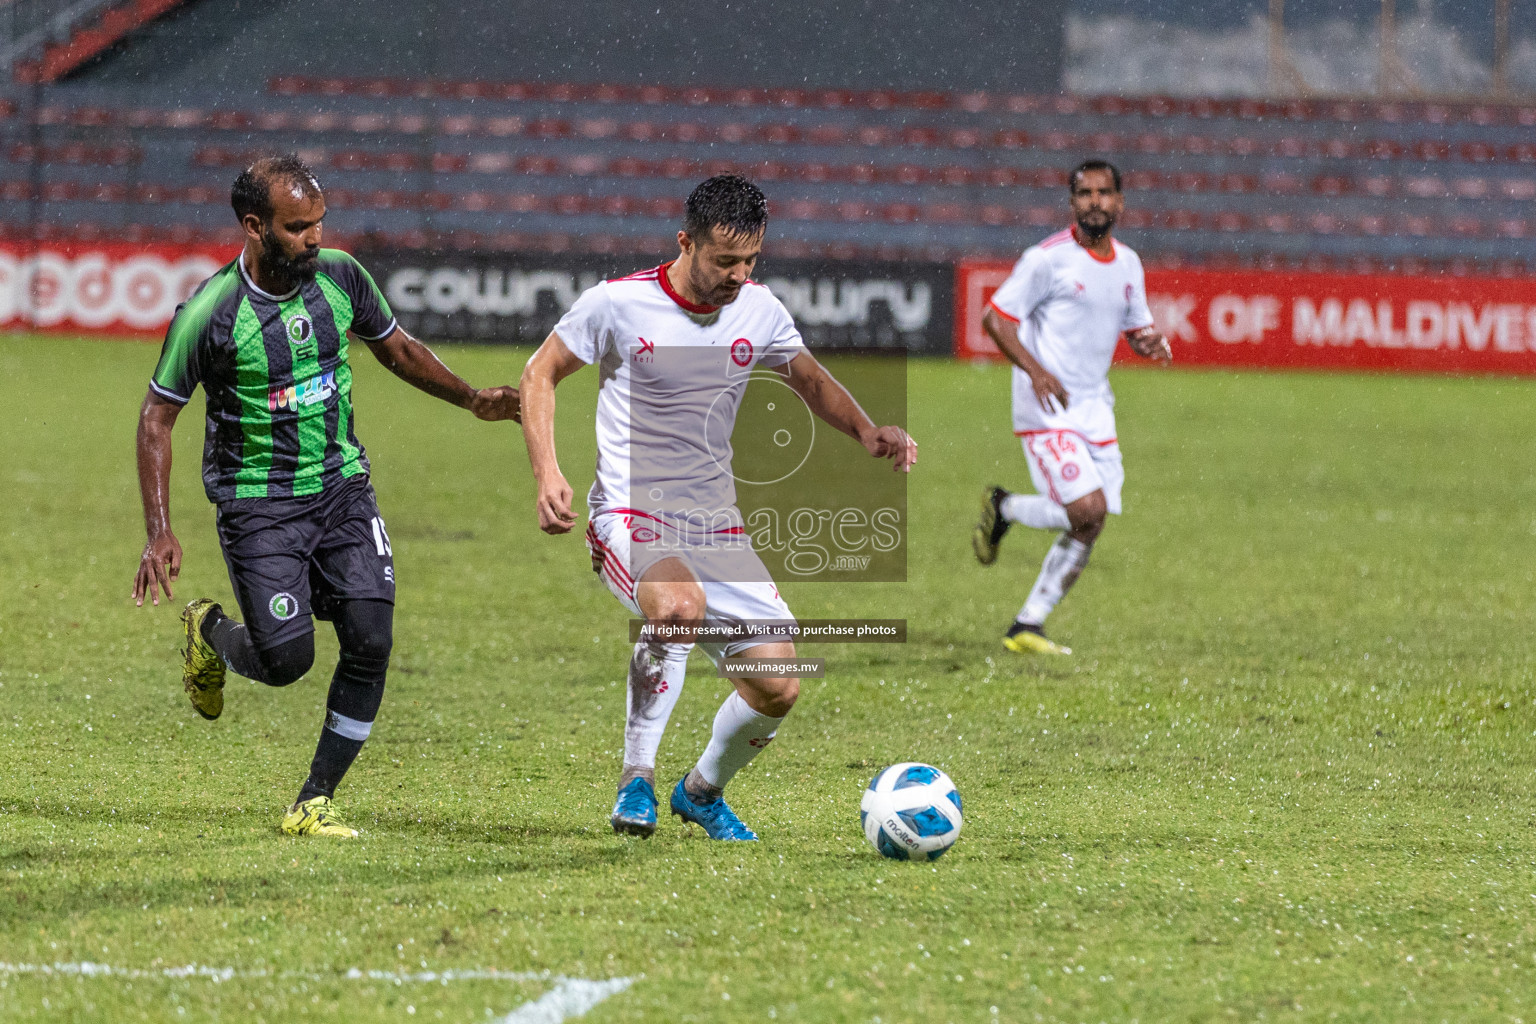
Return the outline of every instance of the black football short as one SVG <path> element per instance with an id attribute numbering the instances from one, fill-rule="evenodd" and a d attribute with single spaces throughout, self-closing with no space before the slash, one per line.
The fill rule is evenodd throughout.
<path id="1" fill-rule="evenodd" d="M 218 505 L 217 531 L 242 616 L 257 649 L 265 650 L 314 631 L 311 616 L 330 621 L 338 602 L 359 599 L 394 601 L 395 584 L 391 545 L 367 475 L 359 475 L 316 495 L 281 499 L 261 498 L 236 499 Z"/>

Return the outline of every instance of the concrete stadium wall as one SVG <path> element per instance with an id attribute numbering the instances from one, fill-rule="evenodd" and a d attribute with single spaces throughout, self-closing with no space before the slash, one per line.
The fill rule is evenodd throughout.
<path id="1" fill-rule="evenodd" d="M 730 0 L 715 4 L 674 0 L 569 0 L 559 3 L 452 0 L 440 4 L 395 0 L 200 0 L 138 32 L 114 52 L 71 79 L 76 86 L 124 88 L 205 105 L 260 93 L 271 75 L 287 73 L 475 79 L 921 90 L 983 89 L 1016 92 L 1054 92 L 1060 89 L 1066 0 L 952 0 L 946 4 L 907 0 L 842 0 L 816 5 L 783 0 Z"/>

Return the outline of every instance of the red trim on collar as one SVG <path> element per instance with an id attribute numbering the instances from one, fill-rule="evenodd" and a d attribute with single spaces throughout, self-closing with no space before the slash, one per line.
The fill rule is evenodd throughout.
<path id="1" fill-rule="evenodd" d="M 1076 225 L 1073 225 L 1070 230 L 1074 241 L 1088 253 L 1095 261 L 1106 264 L 1113 263 L 1116 258 L 1115 242 L 1111 238 L 1111 246 L 1112 254 L 1108 257 L 1103 257 L 1097 254 L 1084 243 L 1078 233 Z"/>
<path id="2" fill-rule="evenodd" d="M 660 265 L 657 269 L 659 283 L 663 291 L 681 308 L 690 313 L 697 315 L 711 314 L 717 311 L 721 307 L 711 305 L 697 304 L 689 301 L 676 292 L 669 280 L 668 272 L 675 260 Z"/>

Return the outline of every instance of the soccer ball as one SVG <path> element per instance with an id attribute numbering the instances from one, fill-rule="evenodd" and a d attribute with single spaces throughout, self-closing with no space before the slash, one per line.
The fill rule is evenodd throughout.
<path id="1" fill-rule="evenodd" d="M 876 775 L 864 793 L 861 803 L 861 821 L 867 840 L 885 857 L 900 860 L 928 861 L 936 859 L 953 845 L 962 827 L 961 798 L 952 780 L 942 771 L 927 764 L 908 762 L 888 767 Z"/>

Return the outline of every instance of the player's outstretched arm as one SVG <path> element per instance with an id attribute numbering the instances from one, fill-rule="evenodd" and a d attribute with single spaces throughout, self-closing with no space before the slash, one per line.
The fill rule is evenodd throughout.
<path id="1" fill-rule="evenodd" d="M 554 435 L 555 389 L 559 382 L 585 364 L 572 353 L 558 335 L 552 332 L 526 365 L 521 376 L 520 387 L 523 403 L 522 429 L 537 490 L 536 504 L 540 529 L 549 534 L 569 533 L 575 521 L 572 505 L 573 492 L 558 465 Z"/>
<path id="2" fill-rule="evenodd" d="M 779 370 L 792 390 L 803 400 L 814 415 L 860 442 L 873 457 L 893 459 L 894 470 L 908 472 L 917 460 L 917 443 L 901 427 L 876 425 L 842 384 L 837 381 L 809 352 L 802 352 Z"/>
<path id="3" fill-rule="evenodd" d="M 398 327 L 382 340 L 367 342 L 370 349 L 383 365 L 403 380 L 428 394 L 470 411 L 481 420 L 519 420 L 521 413 L 518 389 L 504 386 L 477 390 L 455 374 L 425 345 L 407 333 L 404 329 Z"/>
<path id="4" fill-rule="evenodd" d="M 1002 353 L 1029 377 L 1034 392 L 1042 408 L 1049 412 L 1056 411 L 1053 402 L 1063 410 L 1067 409 L 1069 399 L 1067 391 L 1057 378 L 1046 370 L 1025 348 L 1020 340 L 1016 323 L 990 308 L 983 315 L 982 326 Z"/>
<path id="5" fill-rule="evenodd" d="M 181 406 L 158 395 L 152 389 L 147 392 L 140 414 L 137 431 L 136 456 L 147 537 L 135 579 L 132 596 L 139 607 L 147 595 L 157 607 L 161 590 L 169 601 L 173 599 L 172 584 L 178 577 L 183 555 L 181 547 L 170 527 L 168 490 L 172 455 L 171 434 Z"/>

